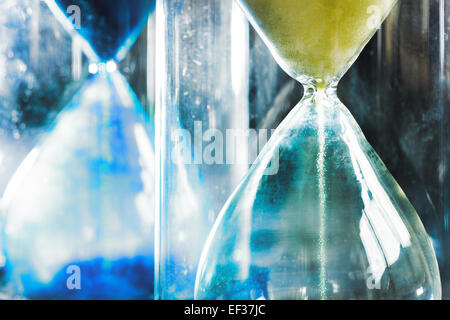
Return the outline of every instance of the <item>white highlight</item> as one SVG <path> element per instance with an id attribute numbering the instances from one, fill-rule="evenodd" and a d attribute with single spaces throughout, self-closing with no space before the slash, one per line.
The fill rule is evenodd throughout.
<path id="1" fill-rule="evenodd" d="M 96 63 L 93 63 L 89 64 L 89 73 L 93 74 L 97 74 L 99 70 L 98 65 Z"/>
<path id="2" fill-rule="evenodd" d="M 113 61 L 111 60 L 106 63 L 106 71 L 111 73 L 112 72 L 116 71 L 117 69 L 117 64 Z"/>
<path id="3" fill-rule="evenodd" d="M 77 81 L 81 79 L 82 71 L 82 42 L 80 38 L 82 38 L 79 36 L 74 36 L 72 40 L 72 75 L 74 80 Z"/>
<path id="4" fill-rule="evenodd" d="M 154 152 L 149 138 L 144 127 L 140 124 L 135 124 L 134 128 L 134 132 L 139 153 L 139 161 L 142 168 L 141 177 L 143 184 L 143 191 L 136 196 L 135 201 L 137 211 L 143 223 L 145 228 L 150 228 L 154 222 L 154 206 L 153 208 L 154 198 L 153 194 L 154 186 L 154 172 L 153 168 L 155 159 Z"/>
<path id="5" fill-rule="evenodd" d="M 410 235 L 397 210 L 383 187 L 363 150 L 361 148 L 357 137 L 343 114 L 340 119 L 342 127 L 346 130 L 343 134 L 343 138 L 349 148 L 349 152 L 352 158 L 352 163 L 361 186 L 361 197 L 364 203 L 364 207 L 360 224 L 360 236 L 368 256 L 371 271 L 375 279 L 379 281 L 387 265 L 393 265 L 399 258 L 401 247 L 405 248 L 411 245 Z"/>
<path id="6" fill-rule="evenodd" d="M 18 190 L 19 187 L 24 178 L 25 178 L 34 165 L 39 155 L 39 152 L 37 148 L 31 149 L 31 151 L 23 161 L 14 174 L 8 184 L 5 190 L 2 200 L 2 206 L 7 207 Z"/>
<path id="7" fill-rule="evenodd" d="M 132 98 L 132 94 L 130 94 L 131 90 L 129 87 L 129 85 L 124 78 L 120 73 L 112 73 L 111 75 L 111 79 L 115 87 L 120 99 L 121 105 L 126 108 L 130 108 L 134 106 L 134 102 Z M 106 67 L 107 69 L 108 67 L 108 63 Z"/>
<path id="8" fill-rule="evenodd" d="M 244 83 L 246 83 L 243 79 L 247 78 L 249 47 L 248 39 L 249 35 L 249 29 L 247 20 L 244 15 L 244 14 L 236 2 L 233 1 L 231 21 L 231 65 L 232 71 L 231 75 L 232 79 L 232 86 L 236 95 L 238 95 L 242 92 Z"/>
<path id="9" fill-rule="evenodd" d="M 422 287 L 420 287 L 420 288 L 416 290 L 416 294 L 417 296 L 421 296 L 424 292 L 424 288 Z"/>

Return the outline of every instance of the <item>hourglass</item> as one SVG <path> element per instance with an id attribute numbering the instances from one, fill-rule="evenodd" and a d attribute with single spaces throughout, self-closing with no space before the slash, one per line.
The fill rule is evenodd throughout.
<path id="1" fill-rule="evenodd" d="M 3 199 L 5 217 L 3 235 L 4 250 L 6 259 L 7 291 L 13 297 L 36 299 L 114 299 L 151 298 L 153 294 L 154 267 L 153 192 L 153 152 L 150 135 L 147 131 L 144 109 L 123 76 L 116 69 L 116 63 L 123 59 L 142 29 L 155 5 L 155 0 L 113 1 L 58 0 L 46 2 L 50 9 L 66 25 L 73 26 L 69 21 L 75 17 L 68 15 L 78 11 L 80 25 L 74 27 L 84 39 L 83 46 L 91 61 L 89 68 L 91 76 L 58 116 L 52 128 L 24 160 L 7 187 Z"/>
<path id="2" fill-rule="evenodd" d="M 195 298 L 200 299 L 439 299 L 441 295 L 440 277 L 433 247 L 415 210 L 383 163 L 365 138 L 356 122 L 337 96 L 337 82 L 349 68 L 395 4 L 396 0 L 241 0 L 240 4 L 282 68 L 305 87 L 304 97 L 280 125 L 244 179 L 226 203 L 213 228 L 203 251 L 197 275 Z M 278 174 L 273 175 L 264 174 L 273 158 L 278 156 L 279 160 Z"/>

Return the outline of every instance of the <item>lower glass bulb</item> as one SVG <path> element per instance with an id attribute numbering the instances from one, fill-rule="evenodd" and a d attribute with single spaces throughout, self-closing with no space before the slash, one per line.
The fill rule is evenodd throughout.
<path id="1" fill-rule="evenodd" d="M 337 98 L 335 89 L 331 88 L 317 92 L 308 87 L 305 97 L 291 112 L 274 134 L 245 178 L 227 202 L 219 216 L 204 249 L 197 274 L 195 299 L 439 299 L 441 295 L 440 277 L 433 247 L 416 212 L 392 176 L 365 138 L 352 116 Z"/>
<path id="2" fill-rule="evenodd" d="M 153 148 L 145 127 L 143 108 L 121 74 L 117 72 L 93 75 L 59 115 L 54 126 L 22 163 L 9 184 L 3 198 L 4 213 L 3 242 L 6 261 L 5 271 L 6 281 L 4 291 L 12 298 L 49 299 L 143 299 L 153 297 L 154 244 L 153 189 Z"/>

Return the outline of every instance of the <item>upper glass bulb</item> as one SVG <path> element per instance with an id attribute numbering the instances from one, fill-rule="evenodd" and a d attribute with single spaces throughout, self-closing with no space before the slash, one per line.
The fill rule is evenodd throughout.
<path id="1" fill-rule="evenodd" d="M 83 0 L 55 0 L 62 12 L 68 17 L 75 13 L 70 9 L 74 6 L 79 7 L 79 25 L 74 28 L 90 44 L 101 61 L 108 61 L 112 59 L 119 61 L 124 58 L 128 50 L 135 41 L 141 32 L 143 26 L 146 22 L 149 14 L 155 7 L 155 0 L 135 0 L 131 1 L 127 0 L 97 0 L 93 1 Z"/>
<path id="2" fill-rule="evenodd" d="M 240 3 L 252 23 L 268 45 L 275 58 L 282 68 L 294 78 L 303 82 L 306 78 L 315 79 L 318 87 L 325 87 L 332 79 L 344 74 L 392 8 L 398 0 L 316 0 L 312 1 L 292 0 L 242 0 Z"/>

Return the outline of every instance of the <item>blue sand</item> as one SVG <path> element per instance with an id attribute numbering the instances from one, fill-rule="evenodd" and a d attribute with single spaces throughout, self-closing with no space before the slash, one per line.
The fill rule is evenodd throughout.
<path id="1" fill-rule="evenodd" d="M 219 296 L 223 299 L 228 300 L 254 300 L 263 297 L 268 298 L 268 282 L 270 278 L 268 269 L 254 266 L 251 266 L 249 272 L 250 277 L 244 281 L 235 280 L 214 288 L 209 292 L 211 300 L 212 299 Z M 231 264 L 226 266 L 221 266 L 217 268 L 214 277 L 221 277 L 231 274 L 238 272 L 236 266 Z"/>
<path id="2" fill-rule="evenodd" d="M 87 261 L 74 262 L 65 266 L 56 273 L 50 283 L 43 283 L 30 275 L 22 275 L 21 280 L 24 290 L 24 295 L 30 299 L 59 299 L 90 300 L 105 299 L 109 300 L 122 299 L 152 299 L 154 290 L 154 262 L 153 257 L 138 256 L 134 258 L 124 258 L 113 261 L 107 260 L 103 258 L 98 258 Z M 68 279 L 74 274 L 67 273 L 67 267 L 74 264 L 80 268 L 81 276 L 81 289 L 68 289 L 67 284 Z"/>

